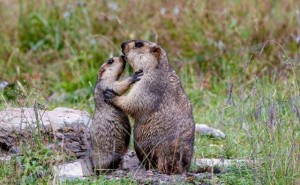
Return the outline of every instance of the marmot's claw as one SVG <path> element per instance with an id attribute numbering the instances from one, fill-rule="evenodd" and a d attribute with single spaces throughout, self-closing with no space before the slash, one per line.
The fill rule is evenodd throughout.
<path id="1" fill-rule="evenodd" d="M 104 98 L 104 100 L 107 101 L 111 100 L 112 98 L 116 96 L 116 93 L 111 89 L 107 89 L 103 92 Z"/>
<path id="2" fill-rule="evenodd" d="M 134 83 L 140 80 L 143 75 L 143 71 L 141 70 L 134 72 L 133 76 L 132 74 L 131 82 Z"/>
<path id="3" fill-rule="evenodd" d="M 140 70 L 133 73 L 135 74 L 132 75 L 141 76 L 143 75 L 143 72 L 144 71 Z"/>

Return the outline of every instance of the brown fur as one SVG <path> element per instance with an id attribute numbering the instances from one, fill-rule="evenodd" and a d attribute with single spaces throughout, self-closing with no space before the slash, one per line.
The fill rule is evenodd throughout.
<path id="1" fill-rule="evenodd" d="M 95 111 L 91 127 L 90 126 L 91 138 L 91 156 L 93 168 L 97 173 L 103 170 L 118 168 L 123 156 L 127 150 L 129 143 L 131 130 L 128 117 L 122 110 L 104 101 L 103 91 L 106 89 L 110 89 L 117 94 L 123 94 L 129 88 L 132 83 L 139 80 L 139 77 L 135 76 L 126 79 L 122 81 L 117 81 L 124 69 L 125 65 L 125 61 L 120 57 L 114 57 L 106 62 L 100 67 L 94 96 L 95 104 Z"/>
<path id="2" fill-rule="evenodd" d="M 142 70 L 144 74 L 140 81 L 134 85 L 127 95 L 121 96 L 115 96 L 107 91 L 105 95 L 108 100 L 131 116 L 135 122 L 134 128 L 135 150 L 140 161 L 144 164 L 146 168 L 157 167 L 159 171 L 167 174 L 180 173 L 184 173 L 188 171 L 190 165 L 193 152 L 195 125 L 192 113 L 192 108 L 189 99 L 184 90 L 181 84 L 179 77 L 169 64 L 166 53 L 161 47 L 154 43 L 143 41 L 132 40 L 122 44 L 122 51 L 125 55 L 129 64 L 133 67 L 135 71 Z"/>

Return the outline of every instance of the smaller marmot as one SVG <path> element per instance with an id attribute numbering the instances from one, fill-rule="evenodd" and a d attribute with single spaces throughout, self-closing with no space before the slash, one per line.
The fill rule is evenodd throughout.
<path id="1" fill-rule="evenodd" d="M 165 50 L 155 43 L 139 40 L 131 40 L 122 44 L 122 51 L 126 58 L 125 58 L 135 71 L 143 71 L 143 76 L 140 81 L 136 83 L 126 95 L 120 96 L 115 96 L 112 92 L 108 90 L 104 93 L 107 102 L 109 101 L 132 117 L 134 121 L 134 140 L 135 150 L 139 159 L 146 168 L 157 168 L 161 173 L 171 174 L 186 173 L 189 169 L 191 162 L 193 152 L 195 125 L 192 113 L 192 107 L 189 99 L 183 88 L 179 77 L 169 63 Z"/>
<path id="2" fill-rule="evenodd" d="M 127 149 L 129 144 L 131 131 L 128 116 L 120 109 L 104 101 L 103 91 L 106 89 L 111 89 L 116 94 L 121 95 L 129 89 L 130 85 L 139 80 L 142 74 L 141 72 L 136 72 L 133 76 L 121 81 L 117 81 L 124 70 L 126 62 L 123 57 L 113 57 L 103 64 L 99 69 L 97 82 L 94 93 L 95 111 L 91 126 L 90 125 L 91 141 L 91 151 L 92 167 L 97 174 L 110 169 L 114 169 L 118 168 Z"/>

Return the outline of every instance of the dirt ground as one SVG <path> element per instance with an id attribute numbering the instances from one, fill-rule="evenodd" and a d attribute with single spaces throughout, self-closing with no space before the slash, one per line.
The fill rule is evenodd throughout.
<path id="1" fill-rule="evenodd" d="M 106 174 L 107 179 L 129 178 L 133 180 L 133 181 L 137 181 L 140 184 L 190 184 L 207 184 L 207 180 L 212 178 L 215 174 L 210 172 L 210 173 L 205 169 L 198 169 L 194 172 L 190 172 L 186 174 L 172 175 L 170 175 L 162 174 L 154 170 L 148 170 L 148 171 L 142 166 L 140 164 L 135 152 L 131 151 L 129 151 L 124 157 L 124 161 L 122 169 L 119 169 L 110 173 Z M 207 172 L 202 172 L 205 171 Z"/>

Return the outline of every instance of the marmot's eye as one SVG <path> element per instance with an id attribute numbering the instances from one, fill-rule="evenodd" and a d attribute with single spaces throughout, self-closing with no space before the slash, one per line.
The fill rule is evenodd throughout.
<path id="1" fill-rule="evenodd" d="M 111 59 L 106 63 L 111 64 L 115 61 L 112 59 Z"/>
<path id="2" fill-rule="evenodd" d="M 142 46 L 145 44 L 142 44 L 144 43 L 139 41 L 135 43 L 135 47 L 138 48 L 144 47 Z"/>

